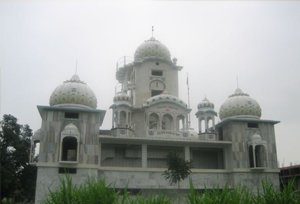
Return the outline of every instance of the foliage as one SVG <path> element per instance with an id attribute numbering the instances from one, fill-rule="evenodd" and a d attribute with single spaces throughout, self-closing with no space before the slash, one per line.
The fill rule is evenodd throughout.
<path id="1" fill-rule="evenodd" d="M 67 176 L 61 180 L 60 187 L 55 191 L 50 193 L 45 203 L 46 204 L 81 204 L 85 203 L 94 204 L 99 204 L 103 203 L 108 204 L 170 204 L 171 202 L 170 198 L 164 195 L 144 196 L 140 195 L 134 196 L 130 195 L 126 189 L 122 195 L 115 190 L 110 185 L 106 185 L 104 180 L 97 181 L 89 178 L 85 184 L 78 186 L 72 185 L 72 180 L 70 176 Z M 201 192 L 198 192 L 190 180 L 190 189 L 187 198 L 187 203 L 190 204 L 274 204 L 300 204 L 299 191 L 295 191 L 292 184 L 288 184 L 283 191 L 278 191 L 269 183 L 263 181 L 263 189 L 261 193 L 255 193 L 244 187 L 241 186 L 231 189 L 228 185 L 221 189 L 217 188 L 213 189 L 205 189 Z"/>
<path id="2" fill-rule="evenodd" d="M 95 203 L 100 204 L 112 204 L 116 202 L 117 198 L 117 194 L 115 190 L 109 186 L 107 186 L 103 180 L 97 181 L 93 179 L 88 179 L 86 183 L 82 185 L 78 186 L 72 184 L 72 180 L 70 176 L 66 176 L 66 177 L 61 179 L 60 187 L 57 191 L 51 192 L 45 202 L 45 204 L 62 204 L 60 203 L 69 204 L 83 204 L 87 203 L 91 204 Z"/>
<path id="3" fill-rule="evenodd" d="M 291 181 L 287 186 L 284 187 L 283 191 L 279 191 L 274 188 L 271 183 L 267 182 L 262 182 L 262 188 L 263 188 L 262 192 L 254 193 L 248 189 L 242 186 L 237 187 L 231 190 L 227 185 L 222 189 L 206 189 L 202 192 L 198 192 L 194 187 L 190 180 L 190 190 L 187 196 L 189 204 L 250 204 L 300 204 L 300 192 L 293 189 L 293 185 Z"/>
<path id="4" fill-rule="evenodd" d="M 29 165 L 30 145 L 31 141 L 32 131 L 28 125 L 21 125 L 17 123 L 17 118 L 11 115 L 4 115 L 1 122 L 0 139 L 1 165 L 1 198 L 14 198 L 15 201 L 26 201 L 34 199 L 35 186 L 36 174 L 36 167 L 31 166 Z"/>
<path id="5" fill-rule="evenodd" d="M 183 180 L 188 177 L 188 176 L 191 172 L 191 163 L 182 159 L 178 153 L 176 152 L 169 152 L 167 156 L 167 164 L 168 168 L 163 174 L 165 178 L 165 179 L 169 180 L 170 184 L 178 184 L 179 187 L 179 181 Z"/>

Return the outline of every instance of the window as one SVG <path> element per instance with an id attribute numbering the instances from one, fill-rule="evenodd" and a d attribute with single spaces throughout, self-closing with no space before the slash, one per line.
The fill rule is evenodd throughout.
<path id="1" fill-rule="evenodd" d="M 185 126 L 185 120 L 184 116 L 181 115 L 177 117 L 177 122 L 176 127 L 177 125 L 176 129 L 179 130 L 183 130 Z"/>
<path id="2" fill-rule="evenodd" d="M 71 136 L 66 136 L 68 137 L 64 137 L 62 143 L 62 155 L 61 160 L 64 161 L 77 161 L 77 149 L 78 143 L 77 145 L 77 140 L 76 138 Z"/>
<path id="3" fill-rule="evenodd" d="M 75 168 L 65 168 L 61 167 L 58 169 L 58 173 L 61 174 L 76 174 L 77 173 L 77 169 Z"/>
<path id="4" fill-rule="evenodd" d="M 171 115 L 167 114 L 163 116 L 162 121 L 162 130 L 173 130 L 173 119 Z"/>
<path id="5" fill-rule="evenodd" d="M 160 90 L 151 90 L 151 97 L 158 95 L 159 95 L 164 91 Z"/>
<path id="6" fill-rule="evenodd" d="M 125 127 L 126 125 L 126 112 L 125 111 L 121 111 L 120 114 L 119 118 L 120 116 L 119 121 L 119 127 Z"/>
<path id="7" fill-rule="evenodd" d="M 157 114 L 153 113 L 152 113 L 149 118 L 149 129 L 158 129 L 158 124 L 159 118 Z"/>
<path id="8" fill-rule="evenodd" d="M 163 76 L 163 71 L 159 70 L 152 70 L 152 76 Z"/>
<path id="9" fill-rule="evenodd" d="M 249 162 L 250 168 L 265 167 L 266 167 L 266 162 L 265 164 L 266 158 L 266 154 L 265 147 L 262 145 L 250 145 L 249 148 Z"/>
<path id="10" fill-rule="evenodd" d="M 253 146 L 251 146 L 253 145 L 249 146 L 249 160 L 250 168 L 254 168 L 255 165 L 254 164 L 253 150 Z"/>
<path id="11" fill-rule="evenodd" d="M 256 167 L 263 167 L 265 166 L 264 161 L 266 160 L 265 155 L 266 154 L 265 149 L 263 145 L 259 145 L 255 146 L 255 155 Z"/>
<path id="12" fill-rule="evenodd" d="M 65 118 L 72 119 L 78 119 L 79 117 L 79 113 L 73 112 L 65 112 Z"/>
<path id="13" fill-rule="evenodd" d="M 258 128 L 258 123 L 252 123 L 254 122 L 250 123 L 247 124 L 248 128 Z"/>

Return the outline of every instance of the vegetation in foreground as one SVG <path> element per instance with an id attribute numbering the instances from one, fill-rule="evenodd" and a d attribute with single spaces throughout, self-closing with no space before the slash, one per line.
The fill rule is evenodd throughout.
<path id="1" fill-rule="evenodd" d="M 0 196 L 0 201 L 3 203 L 12 203 L 16 202 L 21 203 L 33 202 L 35 193 L 35 184 L 37 171 L 36 167 L 29 164 L 29 160 L 31 141 L 32 131 L 28 125 L 23 125 L 19 124 L 17 118 L 11 115 L 7 115 L 5 114 L 0 122 L 0 175 L 1 179 Z"/>
<path id="2" fill-rule="evenodd" d="M 103 180 L 98 181 L 90 179 L 84 184 L 79 186 L 72 184 L 72 179 L 68 176 L 61 180 L 61 183 L 59 189 L 50 193 L 44 204 L 82 204 L 87 203 L 92 204 L 96 203 L 111 204 L 168 204 L 172 203 L 172 199 L 164 195 L 150 196 L 149 197 L 140 195 L 136 196 L 132 196 L 126 191 L 122 194 L 116 191 L 111 185 L 107 185 Z M 299 191 L 295 191 L 291 182 L 281 192 L 274 189 L 270 183 L 264 182 L 262 190 L 256 194 L 253 193 L 244 187 L 240 187 L 233 189 L 226 187 L 221 190 L 205 190 L 202 192 L 197 191 L 191 181 L 189 192 L 184 200 L 188 204 L 300 204 L 300 195 Z"/>

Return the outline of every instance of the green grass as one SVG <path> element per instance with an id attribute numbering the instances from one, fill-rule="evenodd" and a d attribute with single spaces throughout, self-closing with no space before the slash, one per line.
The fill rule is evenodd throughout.
<path id="1" fill-rule="evenodd" d="M 145 196 L 139 195 L 134 196 L 129 194 L 126 190 L 122 194 L 116 191 L 111 185 L 107 185 L 103 179 L 99 181 L 92 179 L 88 179 L 84 184 L 76 186 L 72 182 L 71 177 L 67 176 L 62 179 L 59 188 L 55 191 L 51 191 L 44 204 L 83 204 L 87 203 L 92 204 L 171 204 L 172 199 L 164 195 Z M 282 191 L 277 191 L 269 182 L 263 182 L 261 190 L 255 193 L 244 187 L 241 186 L 231 189 L 228 185 L 221 189 L 205 189 L 200 192 L 193 186 L 192 182 L 190 182 L 190 187 L 189 192 L 185 198 L 187 204 L 300 204 L 300 192 L 293 189 L 293 183 L 290 183 L 284 187 Z"/>

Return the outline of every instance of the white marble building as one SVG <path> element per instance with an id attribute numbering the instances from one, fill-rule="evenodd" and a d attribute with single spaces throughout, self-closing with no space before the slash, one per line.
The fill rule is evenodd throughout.
<path id="1" fill-rule="evenodd" d="M 88 176 L 103 178 L 109 183 L 114 183 L 115 187 L 121 189 L 126 187 L 130 190 L 144 193 L 156 191 L 166 191 L 177 188 L 168 184 L 162 175 L 166 167 L 166 154 L 171 151 L 177 151 L 184 159 L 192 162 L 192 173 L 190 177 L 197 188 L 208 188 L 221 187 L 226 184 L 232 187 L 241 184 L 251 187 L 256 187 L 264 178 L 270 181 L 279 188 L 279 169 L 278 171 L 274 126 L 278 121 L 261 119 L 261 109 L 258 103 L 247 94 L 238 89 L 226 99 L 219 111 L 220 123 L 214 124 L 217 113 L 214 109 L 214 105 L 206 98 L 197 106 L 198 132 L 189 127 L 189 115 L 192 109 L 178 97 L 178 75 L 183 66 L 178 66 L 176 58 L 171 59 L 171 55 L 167 47 L 153 37 L 141 44 L 136 50 L 133 61 L 117 68 L 116 77 L 122 88 L 115 96 L 111 108 L 113 115 L 111 130 L 100 130 L 106 111 L 97 109 L 97 100 L 92 90 L 76 75 L 56 88 L 50 98 L 50 106 L 38 106 L 42 121 L 41 128 L 33 135 L 32 150 L 32 156 L 36 145 L 40 144 L 39 159 L 37 163 L 38 171 L 36 190 L 36 203 L 40 203 L 45 197 L 50 189 L 54 189 L 59 183 L 59 178 L 66 173 L 72 175 L 74 183 L 83 183 Z M 188 179 L 181 183 L 182 192 L 189 188 Z"/>

